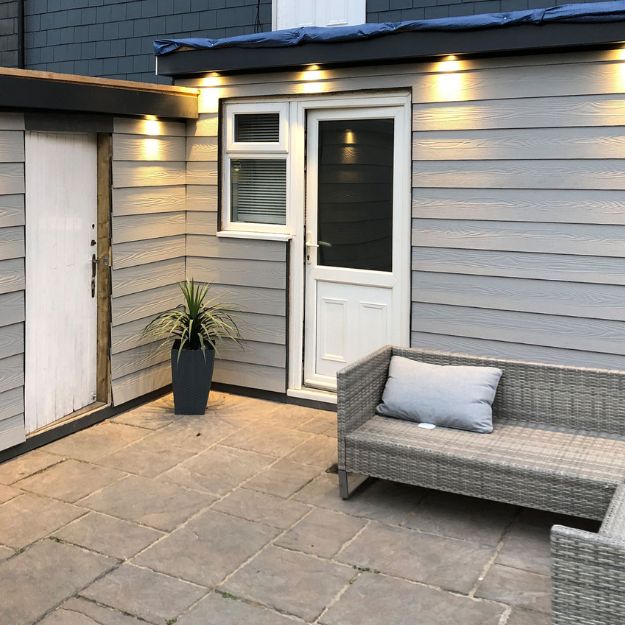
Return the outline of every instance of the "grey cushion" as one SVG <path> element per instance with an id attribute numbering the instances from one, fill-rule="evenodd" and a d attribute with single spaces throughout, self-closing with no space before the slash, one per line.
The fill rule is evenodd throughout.
<path id="1" fill-rule="evenodd" d="M 493 367 L 433 365 L 394 355 L 391 360 L 388 378 L 381 402 L 376 409 L 379 415 L 482 433 L 492 433 L 492 403 L 503 371 Z"/>

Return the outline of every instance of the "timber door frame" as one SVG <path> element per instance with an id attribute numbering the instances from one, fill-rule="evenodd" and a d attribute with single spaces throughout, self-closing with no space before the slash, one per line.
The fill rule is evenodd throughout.
<path id="1" fill-rule="evenodd" d="M 398 263 L 400 289 L 398 319 L 402 340 L 398 343 L 403 346 L 410 345 L 410 305 L 411 297 L 410 266 L 411 244 L 411 131 L 412 125 L 410 92 L 391 94 L 385 91 L 298 99 L 296 107 L 292 107 L 290 120 L 292 171 L 288 192 L 293 219 L 289 266 L 288 355 L 287 395 L 301 398 L 336 403 L 336 394 L 304 386 L 303 373 L 304 342 L 305 270 L 306 158 L 306 128 L 308 111 L 314 110 L 391 107 L 402 109 L 399 115 L 406 139 L 396 146 L 398 155 L 397 162 L 401 170 L 394 173 L 402 179 L 405 187 L 395 208 L 399 221 L 394 229 L 393 247 L 399 246 Z"/>
<path id="2" fill-rule="evenodd" d="M 112 260 L 111 256 L 112 204 L 112 135 L 108 133 L 97 133 L 97 244 L 96 248 L 97 260 L 96 273 L 97 297 L 97 323 L 96 404 L 97 408 L 111 403 L 111 272 Z"/>

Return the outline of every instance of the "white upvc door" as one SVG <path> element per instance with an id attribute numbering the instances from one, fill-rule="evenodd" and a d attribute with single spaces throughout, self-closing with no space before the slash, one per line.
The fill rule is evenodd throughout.
<path id="1" fill-rule="evenodd" d="M 281 29 L 311 26 L 341 26 L 362 24 L 366 22 L 366 0 L 311 0 L 307 1 L 299 0 L 273 0 L 273 13 L 274 29 Z"/>
<path id="2" fill-rule="evenodd" d="M 409 200 L 409 154 L 406 150 L 409 129 L 406 124 L 405 107 L 386 107 L 310 110 L 307 116 L 307 165 L 306 188 L 304 350 L 304 386 L 333 391 L 336 387 L 336 372 L 358 358 L 386 344 L 408 345 L 409 339 L 409 235 L 410 231 Z"/>
<path id="3" fill-rule="evenodd" d="M 26 137 L 26 300 L 25 345 L 25 417 L 26 433 L 32 432 L 87 406 L 96 400 L 97 301 L 92 262 L 96 249 L 97 231 L 97 144 L 95 135 L 63 134 L 28 132 Z"/>

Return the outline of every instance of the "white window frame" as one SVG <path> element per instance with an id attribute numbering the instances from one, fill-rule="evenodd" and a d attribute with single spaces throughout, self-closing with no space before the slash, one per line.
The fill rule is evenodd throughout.
<path id="1" fill-rule="evenodd" d="M 356 25 L 366 23 L 366 0 L 308 0 L 307 8 L 311 19 L 302 21 L 298 19 L 297 7 L 305 4 L 304 0 L 272 0 L 272 31 L 281 28 L 295 28 L 305 26 L 325 26 L 330 27 L 337 26 Z M 345 12 L 343 19 L 329 19 L 330 3 L 335 4 L 342 1 Z"/>
<path id="2" fill-rule="evenodd" d="M 250 103 L 225 103 L 224 108 L 224 154 L 223 161 L 221 229 L 217 235 L 224 237 L 230 236 L 235 237 L 259 238 L 288 238 L 290 221 L 289 185 L 291 168 L 289 149 L 289 122 L 290 106 L 288 101 L 265 101 Z M 239 160 L 244 159 L 284 159 L 286 164 L 286 209 L 285 224 L 267 224 L 251 222 L 238 222 L 232 220 L 231 192 L 231 159 Z M 264 113 L 279 113 L 279 142 L 235 142 L 235 114 L 261 114 Z"/>
<path id="3" fill-rule="evenodd" d="M 288 121 L 289 107 L 288 102 L 260 102 L 256 103 L 235 103 L 225 104 L 226 151 L 229 153 L 236 152 L 240 153 L 261 152 L 287 153 L 289 142 L 289 125 Z M 279 113 L 279 142 L 235 142 L 235 114 L 266 114 L 269 113 Z"/>

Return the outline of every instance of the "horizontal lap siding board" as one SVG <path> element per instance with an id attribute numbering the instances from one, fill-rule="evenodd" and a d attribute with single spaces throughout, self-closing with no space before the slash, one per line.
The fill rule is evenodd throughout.
<path id="1" fill-rule="evenodd" d="M 181 297 L 177 285 L 185 276 L 186 196 L 186 133 L 184 123 L 120 118 L 115 120 L 113 139 L 112 253 L 113 258 L 112 281 L 111 373 L 114 405 L 118 405 L 171 383 L 168 346 L 143 335 L 144 328 L 155 315 L 180 303 Z"/>
<path id="2" fill-rule="evenodd" d="M 625 369 L 625 99 L 622 95 L 622 66 L 610 61 L 592 62 L 592 56 L 563 55 L 561 64 L 536 65 L 529 56 L 527 66 L 477 68 L 475 61 L 468 71 L 457 74 L 455 88 L 443 89 L 445 79 L 433 73 L 417 75 L 414 80 L 412 171 L 412 342 L 414 346 L 564 364 Z"/>
<path id="3" fill-rule="evenodd" d="M 0 227 L 21 226 L 25 224 L 24 195 L 22 194 L 13 194 L 11 195 L 0 195 Z"/>
<path id="4" fill-rule="evenodd" d="M 187 211 L 215 212 L 217 207 L 217 188 L 212 181 L 213 170 L 201 167 L 204 157 L 210 159 L 217 147 L 217 97 L 293 96 L 304 93 L 327 94 L 388 89 L 411 90 L 413 127 L 412 200 L 412 264 L 413 276 L 412 345 L 549 362 L 625 369 L 625 321 L 621 302 L 625 300 L 625 106 L 622 60 L 614 50 L 458 60 L 459 72 L 442 73 L 438 62 L 335 69 L 316 72 L 313 84 L 303 83 L 304 71 L 220 77 L 217 88 L 206 89 L 200 100 L 201 118 L 188 129 L 187 158 L 193 160 L 187 170 L 198 185 L 187 187 Z M 282 275 L 270 270 L 277 262 L 269 249 L 250 266 L 236 248 L 211 235 L 212 220 L 192 220 L 187 235 L 187 274 L 209 281 L 223 281 L 232 288 L 283 290 Z M 203 88 L 196 78 L 180 83 Z"/>
<path id="5" fill-rule="evenodd" d="M 0 113 L 0 450 L 16 445 L 25 440 L 24 419 L 24 334 L 25 265 L 24 228 L 25 219 L 24 196 L 24 115 Z"/>
<path id="6" fill-rule="evenodd" d="M 216 114 L 202 114 L 197 122 L 188 124 L 187 150 L 187 254 L 186 277 L 212 284 L 211 295 L 230 308 L 242 335 L 241 347 L 226 343 L 220 348 L 214 374 L 214 381 L 232 385 L 281 392 L 286 391 L 286 355 L 287 325 L 286 312 L 287 244 L 283 242 L 216 237 L 218 227 L 217 146 L 218 123 Z"/>

